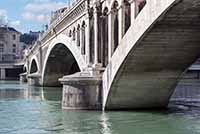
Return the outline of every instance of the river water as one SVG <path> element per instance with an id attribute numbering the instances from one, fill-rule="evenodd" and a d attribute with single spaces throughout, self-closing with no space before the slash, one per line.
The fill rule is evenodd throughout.
<path id="1" fill-rule="evenodd" d="M 182 106 L 178 106 L 162 111 L 132 111 L 124 112 L 120 111 L 114 112 L 86 111 L 69 111 L 61 109 L 61 102 L 60 102 L 62 93 L 61 89 L 57 88 L 42 88 L 32 87 L 25 85 L 21 85 L 17 82 L 13 81 L 6 82 L 1 80 L 0 85 L 0 134 L 196 134 L 200 133 L 200 109 L 196 108 L 187 108 Z"/>

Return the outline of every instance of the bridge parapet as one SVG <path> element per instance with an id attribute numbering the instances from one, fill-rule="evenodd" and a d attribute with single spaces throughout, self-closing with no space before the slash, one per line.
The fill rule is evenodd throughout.
<path id="1" fill-rule="evenodd" d="M 41 38 L 41 43 L 43 44 L 47 41 L 54 36 L 56 36 L 56 34 L 58 34 L 71 25 L 72 22 L 73 24 L 76 20 L 76 18 L 77 18 L 81 19 L 78 17 L 80 17 L 84 14 L 85 14 L 87 7 L 87 1 L 85 0 L 79 0 L 78 2 L 74 4 L 71 8 L 67 10 L 63 13 L 62 14 L 59 18 L 55 20 L 49 28 L 44 34 Z"/>

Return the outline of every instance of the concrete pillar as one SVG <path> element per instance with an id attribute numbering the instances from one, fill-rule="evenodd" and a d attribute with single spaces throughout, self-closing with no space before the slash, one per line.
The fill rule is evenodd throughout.
<path id="1" fill-rule="evenodd" d="M 99 59 L 98 54 L 99 56 L 98 51 L 98 47 L 100 44 L 98 40 L 99 35 L 99 31 L 98 27 L 99 23 L 98 20 L 99 22 L 98 17 L 98 11 L 99 13 L 98 8 L 99 8 L 98 5 L 95 5 L 94 12 L 94 29 L 95 33 L 94 38 L 94 66 L 99 66 L 98 57 Z"/>
<path id="2" fill-rule="evenodd" d="M 6 77 L 6 73 L 5 68 L 1 68 L 1 80 L 4 80 Z"/>

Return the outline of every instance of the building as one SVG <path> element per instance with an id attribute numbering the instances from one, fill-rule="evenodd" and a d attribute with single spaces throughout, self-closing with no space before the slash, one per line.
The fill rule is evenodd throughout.
<path id="1" fill-rule="evenodd" d="M 36 38 L 36 41 L 38 39 L 41 32 L 40 31 L 34 32 L 35 31 L 31 31 L 30 30 L 29 35 Z"/>
<path id="2" fill-rule="evenodd" d="M 37 39 L 38 39 L 41 32 L 40 31 L 36 32 L 34 32 L 30 31 L 29 33 L 25 33 L 20 36 L 20 42 L 24 42 L 22 43 L 29 45 L 33 45 Z M 26 45 L 25 48 L 27 47 Z"/>
<path id="3" fill-rule="evenodd" d="M 15 64 L 21 62 L 23 58 L 23 50 L 26 46 L 26 44 L 22 42 L 20 42 L 20 39 L 21 33 L 19 32 L 15 29 L 11 27 L 4 25 L 0 27 L 0 70 L 1 68 L 0 75 L 0 79 L 10 79 L 18 77 L 19 73 L 21 73 L 22 67 Z"/>

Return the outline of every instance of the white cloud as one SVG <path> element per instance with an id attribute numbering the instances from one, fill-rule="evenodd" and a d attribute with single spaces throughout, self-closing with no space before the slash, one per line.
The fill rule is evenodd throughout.
<path id="1" fill-rule="evenodd" d="M 14 27 L 19 27 L 21 23 L 19 20 L 15 20 L 17 21 L 12 21 L 11 20 L 10 25 Z"/>
<path id="2" fill-rule="evenodd" d="M 8 22 L 7 11 L 3 9 L 0 9 L 0 24 L 7 24 Z"/>
<path id="3" fill-rule="evenodd" d="M 24 9 L 24 13 L 22 13 L 22 17 L 26 20 L 29 21 L 33 21 L 41 23 L 48 23 L 48 22 L 50 19 L 50 13 L 53 11 L 55 11 L 59 9 L 67 6 L 67 3 L 61 2 L 56 2 L 52 0 L 53 1 L 49 0 L 32 0 L 31 2 L 26 5 L 25 5 Z"/>
<path id="4" fill-rule="evenodd" d="M 33 0 L 33 2 L 40 3 L 44 2 L 42 3 L 46 2 L 49 2 L 51 0 Z"/>
<path id="5" fill-rule="evenodd" d="M 36 21 L 42 23 L 48 23 L 48 22 L 50 18 L 50 16 L 49 15 L 41 14 L 37 14 L 39 15 L 29 12 L 25 12 L 27 13 L 23 13 L 22 16 L 25 20 L 30 21 Z"/>
<path id="6" fill-rule="evenodd" d="M 22 17 L 26 20 L 30 21 L 34 20 L 35 16 L 34 14 L 29 12 L 26 12 L 22 14 Z"/>
<path id="7" fill-rule="evenodd" d="M 47 24 L 48 20 L 49 22 L 50 16 L 48 15 L 40 14 L 42 15 L 37 15 L 36 18 L 38 22 L 46 22 Z"/>
<path id="8" fill-rule="evenodd" d="M 8 19 L 7 11 L 3 9 L 0 9 L 0 25 L 3 25 L 1 24 L 6 25 L 4 24 L 11 26 L 15 28 L 20 26 L 20 21 L 19 20 L 15 20 L 13 21 Z"/>
<path id="9" fill-rule="evenodd" d="M 66 3 L 60 2 L 48 2 L 46 3 L 30 3 L 25 6 L 25 10 L 31 12 L 37 12 L 35 13 L 40 12 L 47 12 L 54 11 L 58 9 L 62 8 L 66 6 Z"/>

